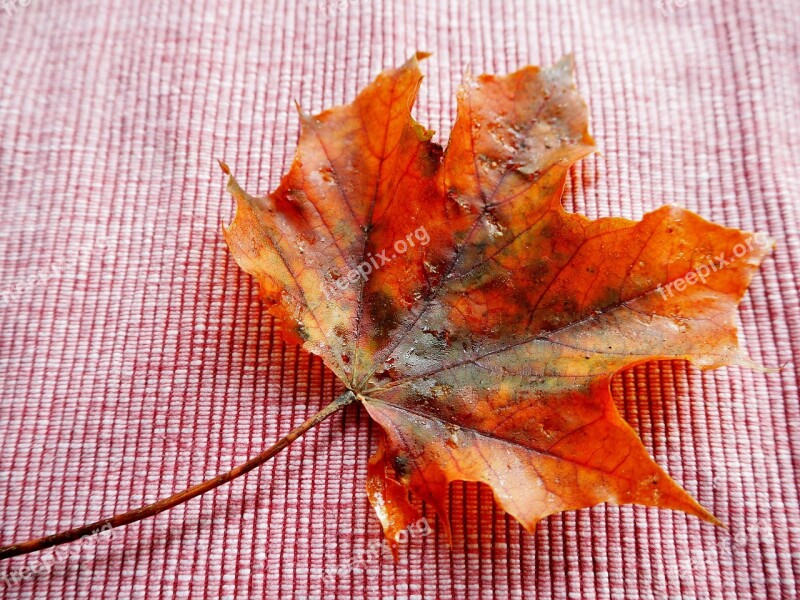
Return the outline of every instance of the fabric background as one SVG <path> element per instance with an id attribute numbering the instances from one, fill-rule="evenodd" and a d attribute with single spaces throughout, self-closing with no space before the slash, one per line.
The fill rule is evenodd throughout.
<path id="1" fill-rule="evenodd" d="M 8 543 L 81 524 L 163 497 L 244 461 L 330 401 L 338 388 L 318 360 L 282 343 L 276 325 L 262 313 L 255 284 L 237 268 L 223 244 L 220 227 L 234 212 L 216 158 L 226 159 L 248 191 L 264 193 L 274 188 L 293 155 L 298 129 L 294 99 L 310 112 L 348 101 L 383 68 L 401 64 L 416 49 L 432 51 L 415 116 L 445 141 L 454 117 L 455 91 L 465 71 L 506 73 L 527 64 L 550 64 L 567 52 L 575 54 L 578 84 L 590 107 L 592 129 L 603 152 L 573 169 L 564 204 L 591 217 L 614 215 L 635 218 L 667 202 L 680 204 L 722 224 L 770 233 L 779 245 L 755 278 L 740 310 L 742 344 L 757 362 L 783 370 L 765 373 L 735 368 L 703 373 L 680 362 L 655 363 L 624 373 L 613 384 L 620 408 L 660 464 L 729 526 L 727 532 L 681 514 L 638 507 L 603 506 L 551 517 L 531 536 L 495 508 L 489 490 L 461 483 L 452 487 L 453 549 L 428 511 L 435 534 L 412 538 L 396 565 L 387 552 L 347 571 L 382 534 L 364 493 L 366 465 L 376 437 L 364 411 L 352 407 L 310 433 L 259 471 L 184 506 L 122 530 L 26 582 L 0 590 L 1 598 L 426 598 L 794 598 L 798 592 L 800 559 L 798 363 L 800 324 L 797 269 L 800 264 L 798 142 L 800 138 L 800 11 L 794 0 L 676 0 L 660 11 L 655 0 L 454 2 L 370 0 L 239 2 L 199 0 L 19 0 L 0 16 L 0 288 L 0 394 L 0 542 Z M 0 564 L 0 577 L 37 559 L 31 555 Z M 323 569 L 346 566 L 334 583 L 322 582 Z"/>

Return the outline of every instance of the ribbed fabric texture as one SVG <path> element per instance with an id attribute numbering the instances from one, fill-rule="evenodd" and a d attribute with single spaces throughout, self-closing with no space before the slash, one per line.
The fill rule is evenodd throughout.
<path id="1" fill-rule="evenodd" d="M 604 506 L 550 517 L 530 536 L 495 507 L 488 489 L 457 483 L 451 491 L 452 549 L 429 509 L 433 534 L 412 536 L 396 564 L 385 550 L 359 562 L 383 534 L 364 493 L 366 462 L 375 445 L 375 431 L 364 412 L 354 406 L 311 432 L 263 468 L 222 489 L 147 521 L 79 545 L 77 553 L 17 585 L 2 576 L 36 564 L 38 554 L 0 563 L 0 599 L 454 598 L 794 598 L 800 576 L 798 353 L 800 349 L 798 291 L 800 191 L 797 150 L 800 133 L 800 11 L 794 0 L 666 0 L 660 9 L 655 0 L 454 2 L 370 0 L 240 1 L 9 0 L 0 13 L 0 543 L 5 544 L 95 520 L 170 494 L 245 461 L 331 400 L 339 388 L 318 360 L 281 341 L 278 326 L 261 310 L 255 283 L 233 264 L 219 229 L 234 213 L 216 158 L 227 160 L 246 189 L 262 194 L 275 187 L 293 155 L 299 128 L 294 99 L 309 113 L 348 101 L 383 68 L 399 65 L 417 49 L 432 51 L 415 115 L 445 142 L 454 118 L 456 89 L 466 71 L 504 73 L 529 64 L 547 64 L 574 52 L 579 87 L 589 104 L 593 130 L 602 151 L 571 171 L 564 205 L 592 217 L 614 215 L 636 218 L 665 203 L 677 203 L 725 225 L 770 233 L 778 242 L 740 307 L 741 343 L 756 362 L 783 370 L 766 373 L 735 368 L 704 372 L 679 362 L 652 363 L 617 376 L 614 387 L 620 408 L 660 464 L 730 527 L 727 532 L 681 514 L 638 507 Z"/>

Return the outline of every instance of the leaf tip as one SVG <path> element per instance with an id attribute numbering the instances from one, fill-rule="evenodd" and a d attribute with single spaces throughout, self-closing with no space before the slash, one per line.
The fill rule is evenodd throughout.
<path id="1" fill-rule="evenodd" d="M 554 68 L 565 71 L 569 74 L 571 74 L 574 72 L 575 64 L 574 53 L 569 53 L 562 56 L 557 62 L 554 66 Z"/>
<path id="2" fill-rule="evenodd" d="M 777 367 L 770 367 L 757 362 L 751 358 L 743 351 L 737 349 L 736 353 L 732 356 L 728 358 L 727 362 L 720 362 L 716 356 L 704 363 L 702 357 L 700 360 L 692 359 L 693 364 L 696 364 L 700 369 L 705 370 L 718 368 L 722 366 L 737 366 L 761 373 L 770 374 L 781 372 L 792 361 L 787 361 L 783 364 Z"/>
<path id="3" fill-rule="evenodd" d="M 221 169 L 226 175 L 231 176 L 231 172 L 230 169 L 226 163 L 220 159 L 216 159 Z"/>
<path id="4" fill-rule="evenodd" d="M 726 531 L 728 531 L 728 527 L 725 523 L 710 512 L 706 511 L 706 513 L 702 515 L 699 515 L 701 519 L 713 525 Z"/>
<path id="5" fill-rule="evenodd" d="M 663 506 L 665 508 L 670 508 L 682 511 L 689 515 L 694 516 L 715 526 L 723 529 L 727 529 L 726 525 L 712 513 L 697 501 L 685 492 L 688 502 L 682 506 Z M 661 508 L 662 506 L 657 506 Z"/>
<path id="6" fill-rule="evenodd" d="M 395 564 L 399 563 L 399 545 L 396 540 L 389 540 L 388 543 L 393 559 Z"/>

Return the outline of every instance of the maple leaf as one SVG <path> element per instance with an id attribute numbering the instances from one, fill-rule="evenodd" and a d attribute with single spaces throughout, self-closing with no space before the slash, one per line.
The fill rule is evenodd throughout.
<path id="1" fill-rule="evenodd" d="M 636 222 L 620 218 L 590 219 L 564 211 L 560 199 L 570 165 L 594 151 L 585 105 L 573 84 L 571 57 L 547 69 L 527 67 L 504 77 L 483 75 L 460 86 L 457 116 L 446 151 L 431 140 L 433 133 L 412 119 L 411 112 L 422 77 L 417 54 L 401 67 L 381 73 L 352 103 L 311 116 L 300 112 L 302 128 L 294 162 L 276 190 L 265 198 L 250 197 L 231 176 L 227 187 L 237 202 L 235 218 L 223 234 L 238 265 L 258 280 L 263 297 L 289 336 L 320 357 L 382 427 L 378 448 L 368 466 L 367 492 L 390 542 L 418 516 L 408 492 L 431 504 L 448 525 L 444 503 L 450 481 L 476 481 L 489 485 L 498 504 L 530 531 L 547 515 L 602 503 L 639 504 L 683 511 L 714 523 L 719 522 L 654 462 L 632 428 L 620 417 L 610 393 L 610 379 L 621 370 L 651 360 L 684 359 L 702 368 L 750 364 L 736 344 L 735 309 L 772 240 L 713 224 L 684 209 L 665 205 Z"/>
<path id="2" fill-rule="evenodd" d="M 421 79 L 418 52 L 402 67 L 381 73 L 352 103 L 311 117 L 301 112 L 302 130 L 294 163 L 276 191 L 262 199 L 246 194 L 231 175 L 227 185 L 237 204 L 236 216 L 223 234 L 237 263 L 257 279 L 269 310 L 283 321 L 283 335 L 319 355 L 348 389 L 334 401 L 245 463 L 156 502 L 61 532 L 0 547 L 1 560 L 56 546 L 151 517 L 243 476 L 276 455 L 304 433 L 358 399 L 383 431 L 367 468 L 367 492 L 397 558 L 397 540 L 419 515 L 408 494 L 431 503 L 450 532 L 444 504 L 450 481 L 477 481 L 489 485 L 498 504 L 531 531 L 548 514 L 605 503 L 633 503 L 681 510 L 714 523 L 719 522 L 655 464 L 632 429 L 621 419 L 610 394 L 610 379 L 621 370 L 651 360 L 684 359 L 704 369 L 734 364 L 753 366 L 736 344 L 735 310 L 755 270 L 773 243 L 767 236 L 721 227 L 679 207 L 665 206 L 635 222 L 619 218 L 590 219 L 564 211 L 560 199 L 570 165 L 594 151 L 585 106 L 572 83 L 570 57 L 547 69 L 528 67 L 504 77 L 484 75 L 466 82 L 458 92 L 458 114 L 446 152 L 410 114 Z"/>

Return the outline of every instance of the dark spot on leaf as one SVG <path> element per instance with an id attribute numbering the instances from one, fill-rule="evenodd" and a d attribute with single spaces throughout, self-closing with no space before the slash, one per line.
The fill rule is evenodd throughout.
<path id="1" fill-rule="evenodd" d="M 366 300 L 376 337 L 380 340 L 385 340 L 388 336 L 397 326 L 399 322 L 398 308 L 396 307 L 392 298 L 382 291 L 377 291 L 369 294 Z"/>
<path id="2" fill-rule="evenodd" d="M 397 480 L 403 482 L 409 480 L 411 473 L 411 466 L 410 459 L 404 455 L 398 455 L 393 458 L 392 462 Z"/>

